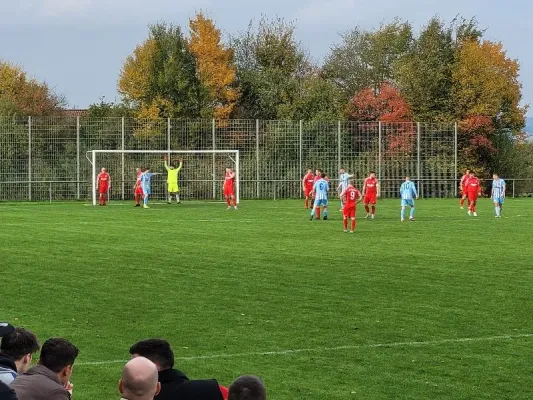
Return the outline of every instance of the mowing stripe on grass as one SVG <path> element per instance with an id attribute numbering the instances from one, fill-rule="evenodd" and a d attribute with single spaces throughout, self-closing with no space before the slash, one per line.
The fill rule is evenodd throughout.
<path id="1" fill-rule="evenodd" d="M 422 346 L 430 346 L 447 344 L 475 342 L 492 341 L 508 340 L 528 338 L 533 338 L 533 334 L 519 334 L 515 335 L 506 335 L 483 337 L 445 339 L 430 341 L 418 341 L 402 342 L 382 343 L 355 345 L 350 345 L 331 347 L 308 348 L 273 351 L 254 352 L 226 354 L 217 354 L 183 357 L 177 357 L 174 359 L 184 361 L 208 359 L 227 358 L 233 358 L 257 356 L 266 356 L 291 355 L 301 353 L 308 353 L 331 352 L 346 350 L 397 347 Z M 128 360 L 108 360 L 106 361 L 76 362 L 76 366 L 90 366 L 111 364 L 126 363 Z"/>

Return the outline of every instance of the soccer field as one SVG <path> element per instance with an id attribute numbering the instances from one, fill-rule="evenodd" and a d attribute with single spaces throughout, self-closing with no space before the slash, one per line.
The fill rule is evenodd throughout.
<path id="1" fill-rule="evenodd" d="M 65 336 L 81 349 L 72 378 L 75 400 L 118 399 L 117 382 L 130 345 L 143 338 L 158 337 L 169 339 L 176 353 L 176 366 L 193 378 L 216 378 L 226 386 L 241 373 L 254 373 L 264 378 L 270 399 L 532 399 L 531 364 L 533 357 L 533 200 L 529 199 L 508 199 L 502 220 L 496 220 L 490 200 L 482 199 L 478 208 L 479 218 L 469 218 L 455 200 L 418 200 L 416 222 L 399 223 L 399 200 L 380 201 L 376 221 L 364 220 L 361 205 L 356 235 L 344 234 L 337 202 L 332 203 L 329 221 L 310 221 L 301 201 L 244 201 L 238 211 L 225 211 L 225 205 L 208 203 L 154 204 L 150 210 L 134 209 L 131 203 L 113 203 L 105 208 L 75 203 L 42 204 L 12 203 L 0 204 L 1 293 L 0 318 L 33 330 L 42 341 L 51 336 Z"/>

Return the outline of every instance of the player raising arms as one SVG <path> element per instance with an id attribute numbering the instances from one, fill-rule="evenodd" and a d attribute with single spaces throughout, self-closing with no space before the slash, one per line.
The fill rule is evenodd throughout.
<path id="1" fill-rule="evenodd" d="M 339 169 L 339 184 L 337 187 L 337 193 L 342 194 L 344 190 L 348 187 L 350 180 L 350 179 L 354 176 L 347 173 L 346 172 L 344 168 Z M 343 203 L 342 196 L 340 196 L 341 200 L 341 208 L 340 210 L 342 213 L 343 209 Z"/>
<path id="2" fill-rule="evenodd" d="M 111 178 L 109 174 L 106 169 L 107 168 L 102 168 L 100 172 L 97 177 L 97 181 L 99 196 L 99 206 L 106 206 L 108 199 L 108 194 L 111 187 Z"/>
<path id="3" fill-rule="evenodd" d="M 183 164 L 183 160 L 181 158 L 179 161 L 179 165 L 177 169 L 174 163 L 170 163 L 170 167 L 167 162 L 167 157 L 165 154 L 164 159 L 164 165 L 167 172 L 167 182 L 168 200 L 168 204 L 171 204 L 173 195 L 176 197 L 177 204 L 180 204 L 179 189 L 179 174 L 182 168 Z"/>
<path id="4" fill-rule="evenodd" d="M 410 214 L 409 221 L 414 221 L 415 220 L 414 216 L 415 212 L 415 205 L 414 200 L 418 198 L 418 193 L 415 184 L 411 181 L 409 176 L 406 176 L 405 180 L 402 184 L 400 189 L 401 201 L 401 222 L 405 221 L 405 210 L 408 205 L 410 208 Z"/>
<path id="5" fill-rule="evenodd" d="M 233 201 L 234 209 L 237 210 L 237 201 L 235 195 L 235 181 L 236 175 L 234 171 L 230 168 L 226 168 L 225 177 L 223 188 L 224 197 L 228 206 L 228 210 L 231 209 L 231 201 Z"/>
<path id="6" fill-rule="evenodd" d="M 460 207 L 462 209 L 464 209 L 464 203 L 467 198 L 466 187 L 468 179 L 469 179 L 471 170 L 467 168 L 465 173 L 462 177 L 460 183 L 460 190 L 461 194 Z"/>
<path id="7" fill-rule="evenodd" d="M 501 218 L 501 214 L 502 208 L 504 202 L 506 189 L 506 184 L 504 180 L 500 178 L 498 174 L 494 172 L 493 176 L 493 180 L 491 193 L 491 197 L 495 206 L 496 218 Z"/>
<path id="8" fill-rule="evenodd" d="M 478 198 L 481 194 L 481 189 L 480 180 L 476 177 L 474 172 L 470 171 L 469 177 L 466 181 L 466 193 L 468 198 L 469 206 L 468 215 L 471 216 L 477 217 L 476 207 Z"/>
<path id="9" fill-rule="evenodd" d="M 302 180 L 302 183 L 305 200 L 304 204 L 306 209 L 310 208 L 309 207 L 309 198 L 313 189 L 314 181 L 315 177 L 313 174 L 312 169 L 308 168 L 307 171 Z"/>
<path id="10" fill-rule="evenodd" d="M 347 233 L 348 231 L 348 219 L 351 218 L 351 228 L 350 232 L 352 235 L 355 231 L 356 225 L 356 204 L 361 201 L 363 197 L 359 190 L 355 188 L 350 180 L 349 181 L 347 187 L 341 192 L 340 196 L 341 200 L 344 204 L 343 209 L 343 216 L 344 232 Z"/>
<path id="11" fill-rule="evenodd" d="M 326 174 L 322 173 L 319 180 L 316 181 L 313 188 L 313 194 L 315 199 L 310 219 L 312 221 L 316 215 L 316 219 L 320 219 L 320 207 L 323 206 L 324 220 L 327 220 L 327 213 L 328 197 L 329 183 L 325 180 Z"/>
<path id="12" fill-rule="evenodd" d="M 365 218 L 375 219 L 376 207 L 377 199 L 380 195 L 380 186 L 379 181 L 376 177 L 376 173 L 372 171 L 369 175 L 364 181 L 363 186 L 363 201 L 365 208 L 366 214 Z M 370 213 L 370 204 L 372 208 Z"/>
<path id="13" fill-rule="evenodd" d="M 140 178 L 142 174 L 143 173 L 141 168 L 136 168 L 136 181 L 134 187 L 134 196 L 136 204 L 135 207 L 140 207 L 140 199 L 143 198 L 143 191 L 141 185 Z"/>

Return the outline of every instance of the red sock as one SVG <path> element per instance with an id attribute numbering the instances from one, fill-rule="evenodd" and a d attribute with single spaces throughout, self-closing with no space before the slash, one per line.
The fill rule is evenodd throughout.
<path id="1" fill-rule="evenodd" d="M 351 222 L 351 230 L 354 231 L 355 231 L 356 225 L 356 221 L 354 218 Z"/>
<path id="2" fill-rule="evenodd" d="M 317 219 L 320 219 L 320 207 L 317 207 L 316 210 L 316 215 Z"/>
<path id="3" fill-rule="evenodd" d="M 140 204 L 140 198 L 139 194 L 135 194 L 135 198 L 136 204 Z"/>
<path id="4" fill-rule="evenodd" d="M 305 208 L 308 209 L 308 199 L 306 196 L 305 200 L 304 205 L 305 203 Z"/>
<path id="5" fill-rule="evenodd" d="M 226 199 L 226 202 L 229 208 L 231 206 L 230 199 L 228 196 Z"/>
<path id="6" fill-rule="evenodd" d="M 233 198 L 233 203 L 236 208 L 237 204 L 236 198 Z"/>
<path id="7" fill-rule="evenodd" d="M 465 199 L 461 198 L 460 203 L 460 207 L 463 207 L 464 205 L 464 203 Z"/>
<path id="8" fill-rule="evenodd" d="M 344 230 L 347 230 L 348 228 L 348 221 L 346 218 L 343 220 L 344 226 Z"/>
<path id="9" fill-rule="evenodd" d="M 367 205 L 365 205 L 365 210 L 368 215 L 370 212 L 369 206 Z"/>
<path id="10" fill-rule="evenodd" d="M 376 206 L 372 206 L 372 214 L 375 215 L 376 208 L 374 207 Z"/>

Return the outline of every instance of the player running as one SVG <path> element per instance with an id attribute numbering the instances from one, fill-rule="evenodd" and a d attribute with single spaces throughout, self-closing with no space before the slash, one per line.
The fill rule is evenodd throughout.
<path id="1" fill-rule="evenodd" d="M 234 171 L 230 168 L 226 168 L 224 185 L 223 186 L 223 191 L 226 202 L 228 206 L 227 210 L 231 210 L 231 201 L 233 201 L 234 209 L 237 210 L 237 201 L 235 195 L 235 181 L 236 175 Z"/>
<path id="2" fill-rule="evenodd" d="M 310 208 L 309 207 L 309 199 L 311 195 L 313 188 L 315 176 L 313 174 L 312 169 L 308 168 L 307 171 L 302 180 L 302 183 L 305 200 L 304 204 L 306 209 Z"/>
<path id="3" fill-rule="evenodd" d="M 461 194 L 460 207 L 462 209 L 464 209 L 464 203 L 467 198 L 466 188 L 468 179 L 469 179 L 471 170 L 467 168 L 465 173 L 462 177 L 460 183 L 460 190 Z"/>
<path id="4" fill-rule="evenodd" d="M 140 207 L 140 201 L 142 197 L 143 199 L 143 191 L 141 185 L 140 178 L 142 174 L 143 173 L 141 168 L 136 168 L 136 181 L 134 187 L 134 196 L 136 204 L 135 207 Z"/>
<path id="5" fill-rule="evenodd" d="M 466 194 L 468 198 L 468 204 L 469 206 L 468 215 L 471 216 L 477 217 L 476 207 L 478 198 L 481 194 L 481 190 L 480 181 L 475 175 L 473 171 L 470 171 L 469 177 L 466 181 Z"/>
<path id="6" fill-rule="evenodd" d="M 180 200 L 179 191 L 179 174 L 182 168 L 183 164 L 183 160 L 181 158 L 179 161 L 179 165 L 177 169 L 174 163 L 170 163 L 170 167 L 167 162 L 167 157 L 165 154 L 164 159 L 164 165 L 167 172 L 167 180 L 168 204 L 171 204 L 173 195 L 175 195 L 177 204 L 181 204 Z"/>
<path id="7" fill-rule="evenodd" d="M 106 169 L 107 168 L 102 168 L 100 172 L 97 177 L 97 181 L 99 196 L 99 206 L 106 206 L 108 199 L 108 194 L 111 187 L 111 178 L 109 174 Z"/>
<path id="8" fill-rule="evenodd" d="M 377 199 L 380 195 L 380 185 L 379 181 L 376 177 L 376 173 L 372 171 L 369 175 L 364 181 L 363 186 L 363 195 L 364 199 L 363 201 L 366 213 L 365 218 L 375 219 L 376 207 Z M 369 209 L 371 204 L 371 210 Z"/>
<path id="9" fill-rule="evenodd" d="M 316 215 L 316 219 L 320 219 L 320 207 L 323 207 L 324 220 L 327 220 L 327 213 L 328 197 L 329 183 L 325 180 L 326 174 L 322 173 L 319 180 L 316 181 L 313 188 L 313 194 L 315 199 L 310 219 L 312 221 Z"/>
<path id="10" fill-rule="evenodd" d="M 343 167 L 339 171 L 339 184 L 337 187 L 337 193 L 342 194 L 344 190 L 348 187 L 350 180 L 354 176 L 347 173 Z M 344 207 L 343 203 L 342 196 L 340 196 L 341 200 L 341 207 L 340 211 L 342 212 Z"/>
<path id="11" fill-rule="evenodd" d="M 343 216 L 344 232 L 347 233 L 348 231 L 348 218 L 352 219 L 351 220 L 351 228 L 350 232 L 352 235 L 355 231 L 356 225 L 356 204 L 360 202 L 363 197 L 360 191 L 354 187 L 351 181 L 349 179 L 348 185 L 340 194 L 341 201 L 345 202 L 344 203 L 343 210 Z"/>
<path id="12" fill-rule="evenodd" d="M 418 193 L 415 184 L 411 181 L 409 176 L 406 176 L 405 180 L 402 184 L 400 189 L 401 201 L 401 222 L 405 222 L 405 210 L 408 205 L 410 208 L 410 213 L 409 220 L 414 222 L 415 206 L 415 199 L 418 199 Z"/>
<path id="13" fill-rule="evenodd" d="M 493 176 L 493 180 L 491 193 L 491 197 L 493 201 L 495 208 L 496 218 L 501 218 L 501 213 L 505 197 L 506 188 L 506 184 L 504 180 L 500 178 L 498 174 L 494 172 Z"/>

